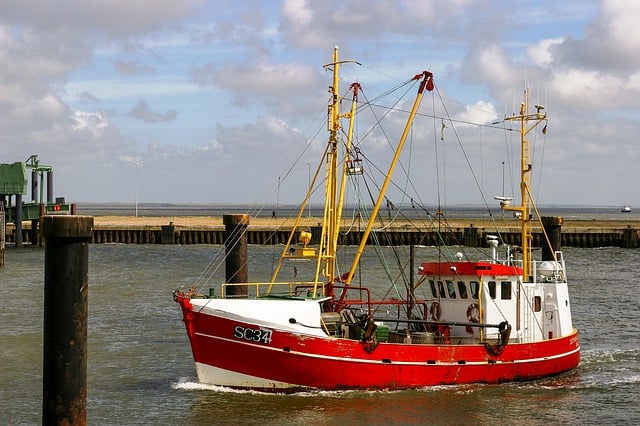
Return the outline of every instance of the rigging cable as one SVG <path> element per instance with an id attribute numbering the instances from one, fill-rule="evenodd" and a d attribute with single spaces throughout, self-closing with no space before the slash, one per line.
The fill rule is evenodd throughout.
<path id="1" fill-rule="evenodd" d="M 468 166 L 474 181 L 479 191 L 483 201 L 484 206 L 487 210 L 492 223 L 497 229 L 497 225 L 495 221 L 495 218 L 489 206 L 484 193 L 480 185 L 477 177 L 472 166 L 469 158 L 465 150 L 455 126 L 452 121 L 449 121 L 455 136 L 464 158 Z M 445 102 L 440 102 L 447 117 L 449 115 Z M 435 90 L 437 91 L 438 97 L 442 100 L 438 87 L 436 86 Z M 500 235 L 499 231 L 496 232 Z"/>

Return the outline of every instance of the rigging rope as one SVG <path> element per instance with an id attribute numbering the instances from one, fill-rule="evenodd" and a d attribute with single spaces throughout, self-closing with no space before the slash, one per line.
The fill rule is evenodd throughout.
<path id="1" fill-rule="evenodd" d="M 492 223 L 496 228 L 499 237 L 502 242 L 503 239 L 497 227 L 493 213 L 488 203 L 485 195 L 479 182 L 473 167 L 465 149 L 453 121 L 448 120 L 451 125 L 451 127 L 462 153 L 465 160 L 470 171 L 476 186 L 480 194 L 483 201 L 483 205 L 486 209 Z M 441 104 L 445 112 L 446 116 L 449 116 L 448 110 L 445 103 L 441 101 Z M 438 87 L 436 87 L 436 91 L 440 99 L 442 99 Z"/>

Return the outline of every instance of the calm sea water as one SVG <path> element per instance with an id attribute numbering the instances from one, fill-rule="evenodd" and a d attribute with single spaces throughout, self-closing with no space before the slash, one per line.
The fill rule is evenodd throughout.
<path id="1" fill-rule="evenodd" d="M 606 249 L 566 249 L 574 322 L 581 332 L 583 360 L 578 369 L 561 376 L 529 383 L 438 387 L 413 391 L 382 392 L 316 392 L 284 396 L 225 389 L 197 384 L 189 345 L 178 307 L 172 300 L 171 291 L 181 285 L 190 286 L 199 276 L 218 246 L 171 246 L 93 245 L 89 247 L 88 422 L 95 425 L 161 424 L 166 425 L 248 424 L 274 425 L 289 424 L 331 425 L 336 424 L 504 424 L 529 425 L 562 424 L 640 424 L 640 407 L 637 398 L 640 393 L 640 296 L 638 291 L 640 250 Z M 42 400 L 42 357 L 44 249 L 7 248 L 5 268 L 0 268 L 0 362 L 0 424 L 41 424 Z M 250 246 L 250 278 L 261 279 L 271 270 L 273 255 L 267 248 Z M 363 262 L 373 262 L 368 253 Z"/>

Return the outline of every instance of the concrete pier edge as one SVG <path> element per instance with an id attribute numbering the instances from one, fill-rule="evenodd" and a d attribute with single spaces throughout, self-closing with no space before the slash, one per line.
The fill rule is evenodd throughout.
<path id="1" fill-rule="evenodd" d="M 91 244 L 173 244 L 190 245 L 194 244 L 225 245 L 225 225 L 222 217 L 211 217 L 211 225 L 184 226 L 168 221 L 162 225 L 141 225 L 137 223 L 104 226 L 100 224 L 99 216 L 96 219 L 90 240 Z M 432 245 L 440 245 L 443 238 L 447 244 L 458 244 L 470 247 L 484 247 L 487 234 L 498 234 L 506 244 L 519 245 L 519 229 L 514 226 L 499 226 L 497 231 L 492 227 L 479 225 L 480 220 L 469 219 L 464 225 L 441 229 L 442 239 L 432 230 L 411 228 L 407 226 L 394 226 L 380 242 L 384 245 L 409 245 L 413 244 Z M 562 230 L 561 247 L 581 247 L 586 248 L 607 247 L 640 248 L 640 221 L 599 221 L 597 225 L 585 220 L 578 226 L 572 225 L 571 221 L 564 220 Z M 240 222 L 246 225 L 247 243 L 251 245 L 273 245 L 286 243 L 291 228 L 280 221 L 258 224 L 248 224 L 249 215 L 240 215 Z M 340 237 L 339 244 L 344 245 L 357 244 L 360 233 L 356 231 Z M 7 225 L 6 242 L 9 246 L 15 243 L 15 228 L 11 225 Z M 534 247 L 541 247 L 543 242 L 541 231 L 533 229 Z M 23 229 L 21 244 L 36 243 L 30 241 L 30 229 Z M 308 228 L 313 233 L 316 223 Z"/>

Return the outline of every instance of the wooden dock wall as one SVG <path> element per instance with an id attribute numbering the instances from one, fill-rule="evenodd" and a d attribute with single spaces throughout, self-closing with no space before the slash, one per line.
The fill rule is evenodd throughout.
<path id="1" fill-rule="evenodd" d="M 96 227 L 90 240 L 92 244 L 174 244 L 191 245 L 195 244 L 224 245 L 225 232 L 223 227 L 212 227 L 200 229 L 167 225 L 159 227 L 137 227 L 125 229 L 104 228 Z M 476 227 L 466 227 L 438 233 L 431 231 L 392 230 L 385 233 L 370 236 L 367 244 L 373 244 L 377 237 L 379 245 L 427 245 L 458 244 L 470 247 L 486 246 L 486 235 L 499 235 L 506 244 L 520 245 L 520 233 L 512 228 L 492 233 Z M 622 229 L 601 229 L 597 228 L 579 229 L 563 229 L 560 244 L 564 247 L 575 247 L 588 248 L 607 247 L 640 248 L 639 229 L 629 226 Z M 290 229 L 253 229 L 249 227 L 247 234 L 248 244 L 265 245 L 285 244 L 289 237 Z M 362 232 L 341 233 L 338 244 L 343 245 L 357 245 Z M 23 242 L 27 244 L 32 243 L 34 239 L 30 229 L 23 229 Z M 533 247 L 542 247 L 542 233 L 533 232 Z M 6 234 L 6 243 L 15 242 L 15 229 Z M 318 230 L 312 228 L 312 244 L 316 242 L 319 234 Z"/>

